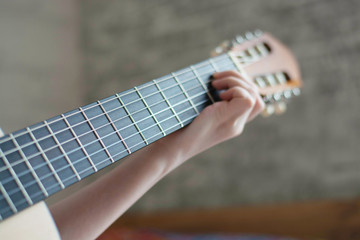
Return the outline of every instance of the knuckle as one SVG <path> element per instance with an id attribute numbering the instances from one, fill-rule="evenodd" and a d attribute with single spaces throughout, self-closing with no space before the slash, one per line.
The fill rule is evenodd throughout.
<path id="1" fill-rule="evenodd" d="M 234 120 L 230 122 L 229 132 L 228 132 L 231 137 L 234 137 L 240 135 L 243 131 L 244 129 L 244 125 L 239 123 L 239 121 L 238 120 Z"/>
<path id="2" fill-rule="evenodd" d="M 237 71 L 233 70 L 229 71 L 230 74 L 239 78 L 242 78 L 241 74 Z"/>
<path id="3" fill-rule="evenodd" d="M 245 90 L 241 87 L 240 86 L 236 86 L 232 88 L 235 94 L 239 95 L 237 96 L 244 95 Z"/>
<path id="4" fill-rule="evenodd" d="M 226 82 L 227 80 L 231 85 L 238 86 L 239 84 L 239 79 L 233 76 L 230 76 L 226 78 Z"/>
<path id="5" fill-rule="evenodd" d="M 260 96 L 259 97 L 259 112 L 264 110 L 266 106 L 264 102 Z"/>
<path id="6" fill-rule="evenodd" d="M 241 87 L 237 86 L 235 87 L 233 87 L 234 95 L 240 98 L 241 98 L 242 104 L 247 107 L 249 107 L 249 108 L 254 106 L 256 102 L 255 99 L 250 92 Z"/>
<path id="7" fill-rule="evenodd" d="M 243 99 L 244 105 L 250 108 L 254 106 L 256 102 L 254 98 L 249 94 L 245 94 L 247 95 L 244 95 Z"/>

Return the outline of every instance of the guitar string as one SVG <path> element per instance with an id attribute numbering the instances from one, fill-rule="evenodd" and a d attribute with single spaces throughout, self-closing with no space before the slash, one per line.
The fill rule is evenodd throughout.
<path id="1" fill-rule="evenodd" d="M 171 109 L 171 107 L 175 107 L 187 102 L 189 101 L 186 97 L 185 99 L 181 101 L 170 107 L 170 106 L 161 110 L 155 113 L 158 114 L 164 112 Z M 102 139 L 121 131 L 131 126 L 134 126 L 135 122 L 122 128 L 103 136 Z M 93 130 L 91 130 L 83 134 L 82 136 L 95 131 L 105 126 L 107 126 L 111 125 L 111 122 L 108 123 L 103 125 Z M 11 166 L 12 167 L 18 164 L 23 163 L 27 160 L 26 159 L 22 159 L 12 163 Z M 65 156 L 64 154 L 60 154 L 60 155 L 50 160 L 50 163 L 54 162 L 59 159 Z M 209 92 L 207 91 L 204 92 L 202 91 L 192 96 L 192 98 L 196 98 L 204 94 Z M 67 156 L 74 152 L 75 152 L 81 149 L 81 146 L 76 148 L 75 148 L 70 151 L 66 153 Z M 47 165 L 48 164 L 42 163 L 31 169 L 35 170 Z M 97 142 L 98 142 L 98 140 L 94 140 L 94 141 L 82 145 L 82 147 L 85 147 Z M 25 171 L 16 175 L 20 177 L 28 173 L 29 172 Z M 4 179 L 2 183 L 5 184 L 12 180 L 10 179 L 12 178 L 6 178 L 8 179 Z M 147 119 L 152 118 L 152 115 L 150 115 L 145 118 L 135 123 L 138 123 Z M 128 139 L 138 134 L 138 132 L 135 133 L 122 140 L 124 140 Z M 151 125 L 143 130 L 144 131 L 148 130 L 148 128 L 151 128 L 157 125 L 156 123 L 155 125 Z M 198 88 L 202 85 L 198 85 L 192 88 L 193 89 Z M 2 171 L 8 169 L 8 167 L 3 167 Z M 26 158 L 30 160 L 31 160 L 33 156 Z M 102 150 L 97 151 L 91 154 L 95 154 Z M 164 121 L 169 119 L 167 118 L 161 121 L 160 122 Z M 72 141 L 75 139 L 70 139 L 67 141 Z M 55 148 L 60 147 L 57 145 L 55 145 Z M 113 123 L 118 121 L 119 119 L 115 120 Z M 170 116 L 170 118 L 174 117 L 175 116 Z M 176 95 L 181 95 L 182 93 L 178 94 Z M 178 113 L 181 114 L 182 112 Z M 81 160 L 85 158 L 80 159 Z"/>
<path id="2" fill-rule="evenodd" d="M 15 195 L 20 190 L 12 190 L 8 192 L 9 197 L 11 198 L 11 196 Z M 188 118 L 182 122 L 186 122 L 194 118 L 199 115 L 196 112 L 195 114 Z M 29 194 L 32 198 L 36 197 L 41 194 L 43 195 L 43 192 L 39 191 L 37 193 L 33 194 Z M 24 188 L 28 187 L 32 185 L 36 184 L 36 181 L 32 181 L 24 185 Z M 194 105 L 197 107 L 210 101 L 207 99 L 203 101 Z M 78 172 L 80 174 L 94 168 L 91 166 Z M 52 173 L 49 173 L 46 175 L 39 179 L 43 180 L 52 175 Z M 58 186 L 60 185 L 58 184 L 53 184 L 53 185 L 47 188 L 47 190 L 49 190 Z M 179 114 L 183 113 L 192 109 L 195 109 L 192 107 L 188 107 L 190 108 L 185 109 L 179 113 Z M 164 130 L 166 131 L 178 126 L 181 123 L 178 123 L 174 126 L 172 126 Z M 26 199 L 21 200 L 13 203 L 18 205 L 23 203 Z M 149 140 L 157 136 L 162 134 L 162 132 L 159 132 L 154 135 L 147 140 Z M 110 158 L 109 157 L 96 164 L 99 165 L 106 161 L 110 160 Z M 126 151 L 126 149 L 122 151 L 112 156 L 115 157 L 121 154 Z M 138 145 L 143 144 L 143 142 L 140 142 L 130 147 L 132 148 L 136 147 Z M 163 122 L 173 117 L 174 116 L 171 116 L 159 122 Z M 64 182 L 72 178 L 74 176 L 72 176 L 63 180 L 62 182 Z M 155 124 L 147 128 L 151 128 L 158 125 Z M 1 194 L 0 199 L 0 200 L 4 199 L 4 198 Z M 115 141 L 110 147 L 113 145 L 117 144 Z M 206 94 L 207 91 L 205 91 L 201 94 Z M 78 159 L 75 163 L 81 160 L 79 159 Z M 97 153 L 92 153 L 92 155 L 93 155 Z M 62 167 L 65 168 L 61 170 L 63 170 L 67 167 Z"/>
<path id="3" fill-rule="evenodd" d="M 70 126 L 70 127 L 64 128 L 56 132 L 52 132 L 51 134 L 58 134 L 68 130 L 72 127 L 73 128 L 82 124 L 89 122 L 88 120 L 92 120 L 105 115 L 119 109 L 124 108 L 129 105 L 137 102 L 141 102 L 143 100 L 140 98 L 135 100 L 118 107 L 94 116 L 93 117 L 83 121 L 81 121 Z M 52 121 L 45 120 L 43 124 L 30 129 L 32 133 L 36 130 L 45 126 L 46 127 L 54 123 L 64 121 L 64 118 L 60 118 Z M 115 100 L 120 99 L 118 98 L 122 96 L 116 96 L 119 94 L 115 94 L 115 97 L 102 102 L 102 100 L 96 101 L 97 103 L 87 108 L 82 108 L 83 111 L 95 107 L 101 107 L 104 103 Z M 199 77 L 200 77 L 210 72 L 203 73 L 199 75 L 199 74 L 195 72 L 197 69 L 193 68 L 193 66 L 189 66 L 192 70 L 187 72 L 193 72 L 195 77 L 191 78 L 184 79 L 181 83 L 185 83 L 192 80 L 196 79 L 200 81 Z M 9 140 L 15 139 L 20 136 L 28 135 L 29 133 L 25 131 L 24 134 L 15 134 L 11 133 L 3 139 L 0 139 L 0 144 Z M 153 95 L 163 92 L 179 85 L 177 82 L 176 84 L 172 85 L 160 90 L 145 96 L 144 98 L 150 97 Z M 80 115 L 82 112 L 78 111 L 65 116 L 64 114 L 61 115 L 67 119 L 72 116 L 78 114 Z M 19 150 L 18 148 L 13 148 L 3 153 L 6 155 L 10 154 Z M 39 142 L 52 136 L 52 135 L 46 135 L 35 140 Z M 22 148 L 29 146 L 35 143 L 33 140 L 29 142 L 21 145 Z M 143 87 L 137 89 L 142 89 L 153 86 L 164 80 L 155 82 L 157 83 L 151 84 L 145 86 L 141 86 Z M 226 64 L 221 67 L 233 66 L 237 66 L 232 62 Z M 206 60 L 210 62 L 209 66 L 215 68 L 216 66 L 211 63 L 212 59 Z M 141 109 L 131 114 L 137 113 L 143 110 Z M 184 71 L 178 75 L 188 73 Z M 230 60 L 228 59 L 223 59 L 220 61 L 226 60 Z M 128 117 L 127 115 L 122 118 Z M 217 71 L 211 71 L 213 73 Z M 71 111 L 78 110 L 75 109 Z M 168 78 L 168 80 L 172 78 Z M 157 80 L 155 79 L 153 82 Z M 246 64 L 243 65 L 246 66 Z"/>
<path id="4" fill-rule="evenodd" d="M 48 135 L 44 137 L 37 140 L 39 142 L 45 139 L 57 137 L 55 135 L 64 131 L 69 131 L 70 127 L 73 128 L 81 124 L 83 124 L 89 122 L 85 120 L 79 123 L 73 125 L 69 127 L 63 129 L 61 131 L 55 132 L 54 131 L 52 135 Z M 175 95 L 174 95 L 167 99 L 163 99 L 149 106 L 152 107 L 162 103 L 166 103 L 166 100 L 169 100 L 183 94 L 182 92 L 179 93 Z M 99 117 L 103 116 L 119 109 L 123 108 L 123 105 L 105 113 L 101 114 L 98 115 L 92 118 L 89 118 L 89 120 L 93 120 Z M 58 147 L 59 146 L 55 145 L 54 146 L 44 149 L 43 148 L 44 153 L 48 152 L 49 151 Z M 122 117 L 111 122 L 116 122 L 120 121 L 129 117 L 130 116 L 126 115 Z M 35 157 L 42 154 L 38 152 L 32 155 L 28 156 L 27 155 L 27 159 Z M 146 107 L 133 112 L 132 115 L 133 115 L 142 111 L 147 110 L 147 108 Z M 203 85 L 202 84 L 198 84 L 193 87 L 186 90 L 189 91 L 199 87 Z M 94 131 L 89 131 L 76 136 L 78 138 L 83 136 Z M 34 144 L 34 140 L 30 142 L 21 146 L 23 148 L 27 146 Z M 98 130 L 102 128 L 103 127 L 107 126 L 112 123 L 105 124 L 100 126 L 93 130 Z M 12 166 L 21 163 L 23 159 L 13 162 L 12 161 Z M 71 138 L 67 140 L 62 142 L 62 144 L 65 144 L 73 140 L 75 138 Z M 197 80 L 202 81 L 196 77 L 191 79 L 186 81 L 186 82 L 197 79 Z M 170 87 L 168 89 L 178 86 L 178 82 Z M 151 117 L 151 115 L 147 117 L 137 122 L 140 122 L 147 119 Z M 214 71 L 211 71 L 211 72 L 207 72 L 201 75 L 202 76 L 206 75 L 212 72 Z M 157 114 L 162 112 L 170 109 L 164 109 L 164 110 L 157 112 Z M 159 94 L 160 93 L 164 90 L 160 90 L 154 94 Z M 2 167 L 4 168 L 0 168 L 0 172 L 1 171 L 7 168 Z M 210 83 L 209 82 L 209 81 L 205 81 L 204 84 Z M 20 150 L 16 148 L 14 152 Z M 71 151 L 67 153 L 70 154 L 74 151 Z M 9 153 L 8 152 L 4 155 L 8 155 Z M 149 95 L 145 97 L 143 98 L 145 98 L 149 96 Z"/>
<path id="5" fill-rule="evenodd" d="M 145 98 L 150 97 L 154 95 L 165 91 L 175 87 L 179 86 L 179 83 L 176 83 L 172 85 L 160 90 L 150 94 L 144 97 Z M 91 118 L 88 120 L 92 120 L 105 115 L 114 111 L 117 110 L 124 108 L 124 106 L 121 106 L 106 112 L 102 113 Z M 200 79 L 194 73 L 194 76 L 183 80 L 182 83 L 186 83 L 192 80 L 196 80 L 197 78 L 200 82 Z M 140 102 L 143 100 L 140 98 L 125 104 L 125 107 L 138 102 Z M 17 148 L 13 148 L 3 153 L 6 155 L 10 154 L 19 150 Z M 23 148 L 31 145 L 34 144 L 34 140 L 29 142 L 22 145 L 20 146 Z M 58 134 L 65 131 L 69 130 L 69 127 L 65 128 L 63 128 L 57 132 L 53 132 L 54 134 Z M 71 126 L 73 128 L 87 122 L 86 120 L 79 122 Z M 36 140 L 39 142 L 49 137 L 49 135 L 44 136 Z M 77 112 L 75 113 L 67 116 L 63 115 L 67 119 L 71 116 L 77 114 L 81 114 L 81 112 Z M 226 64 L 223 65 L 226 67 L 230 66 L 234 66 L 233 62 Z M 212 71 L 201 74 L 200 77 L 211 72 L 213 73 L 216 72 L 212 70 Z M 20 137 L 17 135 L 12 134 L 14 138 Z M 95 106 L 98 106 L 102 105 L 104 104 L 99 101 L 100 103 Z M 152 84 L 147 86 L 147 87 L 151 86 L 155 86 L 157 84 Z M 115 97 L 110 101 L 116 100 L 119 98 Z M 48 122 L 47 120 L 48 125 L 50 125 L 54 122 Z M 57 122 L 63 121 L 62 117 Z M 32 131 L 32 132 L 36 130 L 35 128 L 30 130 Z M 26 132 L 22 135 L 27 135 L 28 133 Z M 11 141 L 11 138 L 9 134 L 9 138 Z M 156 83 L 158 84 L 159 82 Z M 46 123 L 45 126 L 46 128 Z"/>
<path id="6" fill-rule="evenodd" d="M 100 129 L 104 127 L 110 126 L 113 123 L 115 123 L 125 118 L 123 117 L 121 118 L 120 118 L 99 126 L 98 127 L 86 132 L 85 132 L 75 137 L 79 138 Z M 25 159 L 21 159 L 11 163 L 11 167 L 12 167 L 21 163 L 25 162 L 26 159 L 31 160 L 34 157 L 41 155 L 42 154 L 38 152 L 34 154 L 29 156 Z M 185 99 L 181 101 L 176 103 L 176 104 L 163 109 L 155 113 L 155 115 L 158 114 L 162 113 L 168 110 L 171 110 L 171 107 L 176 107 L 184 103 L 188 102 L 188 98 L 185 98 Z M 154 116 L 150 115 L 138 121 L 132 123 L 120 129 L 117 131 L 121 131 L 136 124 L 153 117 Z M 45 153 L 53 149 L 55 149 L 59 147 L 59 145 L 55 145 L 51 147 L 46 149 L 43 149 L 44 154 Z M 161 100 L 148 107 L 152 107 L 157 105 L 161 103 L 167 103 L 165 102 L 167 101 Z M 74 137 L 60 143 L 63 145 L 74 140 Z M 65 153 L 68 155 L 80 149 L 78 148 L 74 149 L 73 149 Z M 192 90 L 203 86 L 199 84 L 187 90 L 189 91 Z M 81 146 L 86 147 L 93 143 L 97 142 L 97 140 L 92 141 Z M 117 132 L 115 131 L 101 137 L 103 139 Z M 181 92 L 168 99 L 171 99 L 184 94 Z M 62 155 L 58 156 L 50 160 L 55 161 L 62 157 Z M 142 111 L 147 110 L 147 108 L 143 108 L 138 111 L 133 113 L 138 113 Z M 0 172 L 7 169 L 9 168 L 5 166 L 0 169 Z M 204 93 L 200 92 L 195 95 L 192 97 L 197 97 Z M 49 138 L 53 138 L 53 136 L 49 136 Z M 208 83 L 211 81 L 208 81 L 204 83 Z"/>
<path id="7" fill-rule="evenodd" d="M 207 102 L 209 102 L 209 99 L 206 100 L 196 104 L 194 105 L 197 107 Z M 196 114 L 184 120 L 183 122 L 185 122 L 189 120 L 198 116 L 197 112 Z M 189 108 L 184 110 L 179 113 L 180 114 L 187 111 L 191 109 L 195 109 L 193 105 L 192 107 Z M 191 98 L 195 98 L 201 95 L 201 94 L 208 93 L 208 90 L 201 93 Z M 168 120 L 174 117 L 175 116 L 171 116 L 159 122 L 160 123 Z M 158 124 L 153 124 L 155 125 L 150 126 L 143 130 L 144 131 L 153 127 L 158 126 Z M 175 127 L 180 124 L 182 123 L 178 122 L 176 125 L 169 128 L 164 131 L 166 131 Z M 77 172 L 80 174 L 85 171 L 92 169 L 92 165 L 90 168 L 85 169 L 80 172 Z M 197 86 L 187 90 L 188 91 L 201 86 L 202 84 L 197 85 Z M 126 151 L 127 150 L 124 150 L 114 155 L 114 157 Z M 162 134 L 162 132 L 160 132 L 149 138 L 150 139 L 160 134 Z M 186 99 L 181 102 L 176 105 L 189 101 L 189 99 Z M 130 147 L 132 148 L 140 144 L 142 144 L 142 142 L 140 142 Z M 106 159 L 101 161 L 102 162 L 97 163 L 98 165 L 104 162 L 105 161 L 109 160 L 109 158 Z M 42 178 L 42 180 L 53 174 L 54 173 L 51 173 L 46 176 Z M 131 138 L 133 136 L 139 133 L 136 133 L 126 138 L 127 139 Z M 93 155 L 103 150 L 101 148 L 100 150 L 91 154 Z M 73 177 L 69 177 L 69 178 L 61 181 L 64 182 L 72 178 Z M 27 184 L 23 187 L 28 187 L 32 185 L 33 184 Z M 59 171 L 63 170 L 67 168 L 67 166 L 64 167 L 60 169 L 59 170 Z M 58 184 L 54 184 L 54 185 L 49 188 L 52 188 L 59 185 Z M 109 146 L 109 147 L 114 146 L 112 145 L 119 143 L 117 142 L 116 142 Z M 16 192 L 11 191 L 10 192 L 11 194 L 15 194 Z M 82 159 L 77 159 L 79 160 L 73 163 L 75 163 L 83 159 L 85 158 L 82 158 Z M 42 192 L 38 192 L 38 194 L 43 194 Z M 234 66 L 233 62 L 230 65 Z M 169 111 L 170 108 L 165 109 Z M 204 83 L 209 83 L 209 81 L 208 81 Z M 52 161 L 56 161 L 53 158 Z M 200 76 L 205 75 L 204 73 Z M 156 114 L 157 114 L 161 112 L 157 112 Z M 148 118 L 152 116 L 148 116 L 147 118 Z M 121 130 L 117 130 L 116 132 Z M 192 79 L 196 79 L 196 76 L 195 78 Z M 197 80 L 201 81 L 200 79 Z M 140 110 L 141 111 L 145 109 Z M 108 136 L 112 134 L 107 135 Z"/>
<path id="8" fill-rule="evenodd" d="M 196 80 L 197 75 L 194 71 L 193 66 L 191 66 L 189 71 L 185 71 L 181 73 L 179 73 L 179 75 L 188 72 L 193 72 L 195 76 L 194 80 L 195 78 Z M 183 111 L 182 112 L 188 111 L 190 109 L 195 109 L 195 107 L 196 105 L 196 107 L 209 101 L 208 98 L 206 101 L 202 102 Z M 85 108 L 85 110 L 98 106 L 100 106 L 100 101 L 98 101 L 98 104 L 90 106 L 91 107 Z M 137 88 L 140 89 L 151 86 L 156 85 L 156 84 L 153 80 L 154 84 L 143 86 L 141 88 Z M 185 122 L 197 116 L 198 114 L 197 112 L 195 115 L 183 121 Z M 212 60 L 211 58 L 206 61 L 211 63 L 210 65 L 214 68 L 214 64 L 209 61 L 214 60 L 214 57 Z M 122 95 L 123 96 L 127 94 L 129 94 L 133 92 L 136 92 L 136 88 L 135 90 L 130 91 Z M 175 74 L 173 74 L 172 77 L 170 77 L 166 79 L 162 79 L 161 81 L 165 81 L 172 78 Z M 47 122 L 50 124 L 59 121 L 63 120 L 61 119 L 50 122 Z M 31 130 L 34 130 L 38 129 L 42 127 L 43 127 L 43 125 L 41 126 L 36 126 L 38 127 Z M 67 115 L 69 116 L 74 115 L 78 113 L 79 112 L 76 112 L 71 114 Z M 107 99 L 107 101 L 111 101 L 117 98 L 117 97 L 112 98 L 114 99 Z M 224 55 L 218 56 L 219 58 L 225 55 L 225 56 L 229 56 L 226 54 L 222 54 Z M 106 159 L 97 164 L 101 164 L 104 161 L 109 160 L 107 159 Z M 156 136 L 162 133 L 161 132 L 156 134 L 154 135 Z M 123 151 L 114 155 L 115 156 L 125 151 Z M 184 103 L 185 102 L 190 100 L 189 99 L 185 99 Z M 18 135 L 15 136 L 17 137 L 21 136 L 20 134 Z M 141 143 L 139 143 L 135 145 L 131 147 L 133 147 L 139 144 Z M 169 118 L 165 119 L 162 121 L 168 120 L 168 119 Z M 180 122 L 175 125 L 181 124 Z M 205 93 L 208 93 L 208 91 L 205 91 Z M 168 129 L 174 128 L 174 126 L 170 128 Z M 65 181 L 69 180 L 67 179 L 63 180 Z M 155 137 L 153 136 L 148 139 Z M 231 65 L 234 65 L 232 62 Z M 157 126 L 157 124 L 153 125 L 156 126 Z M 173 117 L 172 115 L 170 118 Z M 201 81 L 200 78 L 199 81 Z M 188 92 L 190 90 L 189 88 Z M 105 102 L 106 101 L 102 102 L 105 103 Z M 88 121 L 83 121 L 86 122 Z M 1 213 L 0 215 L 1 217 Z"/>
<path id="9" fill-rule="evenodd" d="M 184 71 L 180 72 L 176 74 L 174 73 L 177 77 L 183 74 L 187 73 L 192 72 L 191 66 L 199 68 L 200 67 L 207 66 L 210 59 L 213 61 L 222 61 L 231 59 L 229 55 L 227 54 L 222 54 L 222 55 L 214 57 L 199 63 L 192 65 L 189 67 L 185 68 Z M 163 77 L 156 79 L 157 83 L 160 83 L 164 81 L 170 80 L 175 76 L 170 76 L 163 79 L 162 80 Z M 128 92 L 124 93 L 119 97 L 123 97 L 129 94 L 136 92 L 133 88 Z M 95 107 L 99 106 L 100 104 L 96 104 L 88 107 L 82 109 L 85 111 Z M 6 138 L 6 136 L 2 139 L 0 139 L 0 143 L 6 142 L 7 141 L 12 139 L 10 137 Z M 112 97 L 114 98 L 107 99 L 101 103 L 102 104 L 117 99 L 117 97 Z M 31 129 L 33 131 L 45 126 L 46 126 L 43 122 L 42 125 L 37 126 Z M 139 89 L 140 90 L 147 87 L 156 85 L 155 83 L 151 83 L 150 85 L 143 86 L 137 89 Z M 49 123 L 47 124 L 52 124 L 62 120 L 60 119 L 56 119 L 52 121 L 47 122 Z M 15 134 L 14 137 L 17 137 L 22 136 L 27 134 L 26 132 L 24 135 L 22 131 L 21 133 Z M 68 117 L 72 116 L 78 113 L 79 112 L 75 112 L 68 115 L 66 116 Z M 179 70 L 180 71 L 183 69 Z"/>
<path id="10" fill-rule="evenodd" d="M 110 121 L 109 123 L 102 125 L 95 129 L 84 133 L 78 137 L 85 135 L 106 126 L 111 125 Z M 116 133 L 125 129 L 130 126 L 134 125 L 136 123 L 133 123 L 116 131 L 102 137 L 105 138 Z M 66 155 L 62 154 L 50 160 L 50 164 L 57 160 L 65 156 Z M 179 102 L 172 107 L 175 107 L 181 104 L 189 101 L 189 98 L 185 98 L 183 101 Z M 187 90 L 188 91 L 192 90 L 199 87 L 204 87 L 201 83 Z M 17 165 L 18 164 L 27 161 L 23 159 L 17 162 L 13 162 L 11 166 Z M 206 90 L 205 92 L 201 92 L 193 96 L 192 98 L 195 98 L 205 93 L 209 93 Z M 155 113 L 159 114 L 167 110 L 170 110 L 171 106 Z M 79 147 L 78 147 L 65 154 L 68 155 L 80 149 Z M 32 169 L 36 170 L 47 164 L 43 163 Z M 93 144 L 99 140 L 95 140 L 84 145 L 84 147 Z M 20 177 L 28 173 L 28 170 L 16 175 Z M 3 185 L 11 181 L 11 177 L 7 179 L 3 180 Z M 138 123 L 152 117 L 151 114 L 145 118 L 137 122 Z M 156 124 L 148 127 L 142 131 L 144 131 L 158 125 Z M 131 135 L 124 139 L 125 140 L 130 138 L 134 136 L 139 133 L 136 133 Z M 101 149 L 93 153 L 89 156 L 96 154 L 103 150 Z M 180 93 L 173 96 L 170 99 L 183 94 L 181 91 Z M 40 154 L 41 153 L 36 154 L 27 158 L 27 159 L 31 159 L 31 158 Z M 172 116 L 159 122 L 162 122 L 174 117 Z M 150 106 L 165 102 L 163 100 Z M 111 122 L 116 122 L 124 118 L 120 118 Z M 136 112 L 144 111 L 142 110 L 148 110 L 145 108 Z M 78 161 L 85 159 L 87 158 L 85 156 Z M 208 72 L 201 75 L 201 76 L 211 73 Z M 49 149 L 44 149 L 44 153 L 49 150 Z M 50 149 L 59 147 L 56 145 Z M 204 84 L 211 82 L 209 81 L 205 81 Z M 8 168 L 2 168 L 1 171 L 2 171 Z M 71 141 L 74 139 L 69 139 L 67 142 Z M 62 170 L 61 168 L 56 171 Z M 66 142 L 62 142 L 64 145 Z M 77 161 L 72 164 L 79 162 Z M 25 186 L 28 187 L 27 183 Z M 179 113 L 180 115 L 183 111 Z M 64 169 L 68 166 L 65 166 Z M 197 80 L 201 81 L 200 79 Z M 112 145 L 108 146 L 111 147 Z M 192 78 L 195 79 L 197 78 Z M 178 85 L 173 85 L 176 86 Z"/>
<path id="11" fill-rule="evenodd" d="M 163 77 L 154 80 L 158 80 L 157 83 L 163 82 L 186 73 L 191 72 L 195 69 L 196 71 L 196 67 L 200 67 L 204 66 L 210 62 L 211 67 L 215 61 L 231 60 L 231 64 L 237 65 L 232 59 L 229 55 L 229 53 L 224 53 L 224 54 L 210 58 L 199 63 L 197 63 L 186 68 L 177 71 L 177 76 L 174 71 L 169 77 L 162 79 Z M 246 63 L 251 63 L 256 61 L 263 56 L 259 54 L 253 56 L 253 52 L 248 55 L 245 54 L 246 50 L 242 51 L 237 54 L 238 60 L 240 65 L 246 66 Z M 104 103 L 114 100 L 118 98 L 115 93 L 116 97 L 107 99 L 100 103 L 95 104 L 83 109 L 85 111 L 95 107 L 97 107 Z M 47 125 L 44 123 L 37 123 L 41 125 L 38 125 L 30 130 L 34 131 Z M 12 139 L 6 135 L 0 139 L 0 144 Z M 127 92 L 122 94 L 120 97 L 136 92 L 137 91 L 132 89 Z M 13 137 L 18 137 L 28 134 L 21 131 L 21 133 L 13 134 Z M 56 119 L 52 121 L 47 121 L 48 124 L 52 124 L 63 120 L 61 119 Z M 140 87 L 140 90 L 147 87 L 157 85 L 152 83 L 152 84 Z M 79 113 L 80 112 L 76 112 L 66 115 L 69 117 Z M 256 59 L 251 59 L 254 58 Z M 102 100 L 98 101 L 99 102 Z"/>

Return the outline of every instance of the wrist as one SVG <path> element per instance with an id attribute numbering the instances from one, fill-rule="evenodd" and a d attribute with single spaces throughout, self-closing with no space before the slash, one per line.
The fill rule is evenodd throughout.
<path id="1" fill-rule="evenodd" d="M 164 176 L 170 172 L 183 163 L 191 157 L 189 154 L 190 150 L 183 140 L 184 134 L 184 129 L 180 129 L 182 130 L 177 131 L 155 142 L 148 147 L 149 151 L 148 157 L 151 153 L 151 157 L 161 165 L 163 169 L 162 176 Z"/>

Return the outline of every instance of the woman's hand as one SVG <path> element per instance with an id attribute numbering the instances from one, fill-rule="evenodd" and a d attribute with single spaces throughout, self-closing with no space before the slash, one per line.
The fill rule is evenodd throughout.
<path id="1" fill-rule="evenodd" d="M 225 90 L 219 95 L 222 100 L 211 105 L 204 109 L 196 119 L 187 127 L 163 139 L 167 146 L 172 146 L 180 150 L 180 156 L 174 159 L 175 162 L 170 162 L 167 171 L 172 170 L 184 161 L 201 152 L 219 143 L 239 135 L 243 132 L 245 124 L 255 118 L 264 108 L 264 103 L 259 94 L 257 86 L 249 80 L 243 77 L 240 73 L 233 71 L 226 71 L 213 74 L 212 86 L 218 90 Z M 169 141 L 175 141 L 175 144 L 169 144 Z"/>

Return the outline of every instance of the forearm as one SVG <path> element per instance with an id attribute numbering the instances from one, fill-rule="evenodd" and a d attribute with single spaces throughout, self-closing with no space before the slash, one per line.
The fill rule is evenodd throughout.
<path id="1" fill-rule="evenodd" d="M 105 176 L 51 208 L 53 216 L 63 239 L 94 239 L 101 233 L 151 187 L 168 173 L 188 159 L 218 143 L 241 134 L 246 123 L 252 119 L 263 109 L 264 105 L 257 91 L 257 87 L 253 83 L 242 78 L 238 73 L 229 71 L 212 75 L 216 79 L 211 84 L 217 89 L 228 89 L 220 94 L 221 102 L 217 102 L 206 108 L 199 115 L 189 126 L 169 135 L 145 148 L 133 154 L 109 174 Z"/>
<path id="2" fill-rule="evenodd" d="M 181 148 L 174 148 L 175 144 L 171 142 L 177 139 L 171 135 L 133 154 L 115 169 L 85 188 L 50 208 L 51 212 L 63 239 L 94 239 L 131 206 L 138 199 L 157 182 L 177 165 L 177 164 L 186 160 Z"/>

